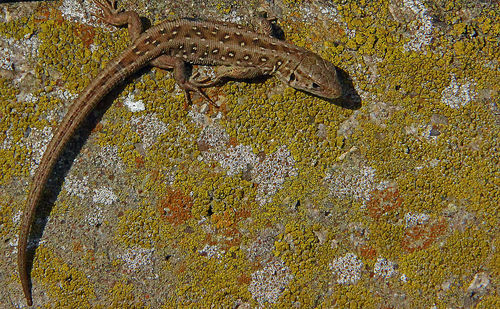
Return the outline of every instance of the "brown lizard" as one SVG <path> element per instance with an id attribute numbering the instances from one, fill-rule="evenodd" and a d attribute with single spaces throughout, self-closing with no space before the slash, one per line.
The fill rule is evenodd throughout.
<path id="1" fill-rule="evenodd" d="M 249 79 L 257 77 L 274 75 L 291 87 L 328 99 L 341 97 L 341 87 L 337 77 L 335 66 L 310 51 L 278 39 L 270 35 L 270 27 L 263 27 L 259 33 L 237 24 L 214 21 L 201 21 L 186 19 L 166 21 L 154 26 L 143 32 L 139 16 L 136 12 L 130 11 L 121 12 L 116 9 L 116 1 L 108 0 L 93 0 L 102 11 L 100 18 L 107 23 L 116 26 L 128 25 L 129 35 L 133 43 L 120 55 L 112 60 L 92 81 L 82 92 L 69 109 L 48 145 L 34 176 L 22 218 L 18 243 L 18 270 L 25 297 L 29 306 L 33 305 L 26 259 L 27 241 L 37 205 L 41 198 L 42 192 L 54 165 L 71 136 L 100 100 L 127 77 L 141 68 L 150 65 L 164 69 L 173 69 L 173 75 L 176 82 L 186 93 L 186 100 L 189 101 L 189 92 L 194 91 L 213 104 L 211 100 L 202 92 L 201 88 L 214 86 L 225 79 Z M 201 80 L 188 76 L 187 69 L 189 64 L 202 65 L 218 65 L 225 66 L 213 80 Z"/>

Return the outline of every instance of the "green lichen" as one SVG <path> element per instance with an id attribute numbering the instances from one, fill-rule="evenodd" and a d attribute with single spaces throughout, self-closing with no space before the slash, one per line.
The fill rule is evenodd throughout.
<path id="1" fill-rule="evenodd" d="M 403 231 L 402 232 L 402 227 L 394 224 L 387 223 L 383 221 L 378 221 L 380 222 L 373 223 L 369 225 L 370 237 L 370 242 L 376 250 L 378 256 L 380 256 L 391 259 L 391 260 L 397 258 L 401 253 L 401 243 Z"/>
<path id="2" fill-rule="evenodd" d="M 275 242 L 274 255 L 283 261 L 293 275 L 293 278 L 285 290 L 280 298 L 280 306 L 287 307 L 293 306 L 293 304 L 300 304 L 305 307 L 313 307 L 320 303 L 326 304 L 332 300 L 324 294 L 329 282 L 331 282 L 335 279 L 329 267 L 334 257 L 341 253 L 340 248 L 332 248 L 332 242 L 336 234 L 331 228 L 317 224 L 310 226 L 306 226 L 302 223 L 290 221 L 286 224 L 284 232 L 278 236 Z M 362 294 L 358 296 L 352 295 L 353 301 L 362 304 L 376 303 L 375 298 L 366 294 Z M 321 240 L 317 237 L 321 234 L 325 235 Z"/>
<path id="3" fill-rule="evenodd" d="M 500 307 L 500 296 L 496 295 L 487 295 L 478 303 L 476 308 L 478 309 L 497 308 L 499 305 Z"/>
<path id="4" fill-rule="evenodd" d="M 224 176 L 205 170 L 198 171 L 194 170 L 192 174 L 181 173 L 177 174 L 176 180 L 174 186 L 186 189 L 193 198 L 193 204 L 192 213 L 195 218 L 206 217 L 209 212 L 213 214 L 211 218 L 216 227 L 221 228 L 230 226 L 237 223 L 240 219 L 237 214 L 244 210 L 249 210 L 254 207 L 255 192 L 252 187 L 253 186 L 251 182 L 244 180 L 240 177 Z"/>
<path id="5" fill-rule="evenodd" d="M 12 219 L 14 216 L 14 211 L 16 208 L 18 201 L 6 194 L 2 193 L 0 196 L 0 239 L 4 239 L 8 236 L 9 232 L 14 229 L 15 225 Z"/>
<path id="6" fill-rule="evenodd" d="M 228 106 L 227 120 L 224 124 L 230 136 L 234 136 L 242 144 L 251 145 L 255 152 L 263 151 L 268 154 L 273 152 L 281 145 L 287 145 L 297 163 L 301 166 L 309 166 L 316 163 L 320 168 L 333 159 L 339 154 L 336 145 L 336 125 L 350 113 L 330 103 L 317 99 L 312 99 L 306 95 L 290 89 L 285 89 L 283 94 L 277 94 L 269 95 L 275 87 L 279 87 L 274 81 L 268 81 L 264 86 L 248 85 L 239 85 L 232 87 L 231 92 L 228 96 L 230 102 Z M 327 129 L 325 136 L 318 134 L 319 125 L 324 125 Z M 266 89 L 268 84 L 274 87 Z"/>

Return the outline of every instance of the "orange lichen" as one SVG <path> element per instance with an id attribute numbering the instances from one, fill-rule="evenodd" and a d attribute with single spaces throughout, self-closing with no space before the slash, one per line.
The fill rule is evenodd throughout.
<path id="1" fill-rule="evenodd" d="M 374 219 L 380 219 L 384 215 L 396 209 L 400 208 L 403 201 L 399 194 L 399 190 L 394 187 L 390 187 L 383 190 L 379 190 L 377 189 L 371 192 L 371 197 L 367 205 L 368 212 L 370 216 Z"/>
<path id="2" fill-rule="evenodd" d="M 445 232 L 448 225 L 445 219 L 441 218 L 436 222 L 418 225 L 411 227 L 405 231 L 401 245 L 403 249 L 407 252 L 412 253 L 412 252 L 428 248 L 431 244 Z"/>
<path id="3" fill-rule="evenodd" d="M 363 258 L 371 260 L 375 259 L 376 255 L 377 257 L 377 252 L 375 248 L 373 246 L 365 245 L 364 245 L 359 248 L 359 250 L 360 254 Z"/>
<path id="4" fill-rule="evenodd" d="M 161 218 L 165 219 L 168 222 L 175 225 L 179 225 L 184 223 L 192 217 L 191 212 L 193 205 L 192 198 L 184 194 L 181 190 L 169 188 L 165 197 L 159 202 L 157 207 L 160 213 Z"/>
<path id="5" fill-rule="evenodd" d="M 74 35 L 80 38 L 80 39 L 86 48 L 90 48 L 91 46 L 94 42 L 94 38 L 96 34 L 95 28 L 91 27 L 87 25 L 78 25 L 73 31 Z"/>

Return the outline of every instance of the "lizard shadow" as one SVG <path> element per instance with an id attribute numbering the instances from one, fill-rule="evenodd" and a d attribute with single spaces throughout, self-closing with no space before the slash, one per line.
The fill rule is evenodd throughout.
<path id="1" fill-rule="evenodd" d="M 357 110 L 361 108 L 362 104 L 361 98 L 355 89 L 352 80 L 347 72 L 340 68 L 336 67 L 337 71 L 337 75 L 342 89 L 342 93 L 341 97 L 334 99 L 327 99 L 305 91 L 297 90 L 305 93 L 310 96 L 318 98 L 336 105 L 342 108 L 353 110 Z"/>
<path id="2" fill-rule="evenodd" d="M 26 253 L 28 274 L 31 274 L 35 252 L 40 245 L 40 241 L 46 227 L 51 212 L 58 197 L 62 190 L 63 183 L 78 155 L 86 143 L 92 132 L 115 100 L 124 90 L 127 84 L 132 83 L 151 68 L 145 67 L 127 78 L 108 93 L 96 106 L 86 119 L 82 123 L 65 146 L 55 165 L 50 174 L 34 216 L 34 220 L 28 238 L 28 247 Z M 31 277 L 29 275 L 30 285 L 32 287 Z M 65 280 L 71 280 L 70 276 Z"/>
<path id="3" fill-rule="evenodd" d="M 352 110 L 357 110 L 361 108 L 362 102 L 361 98 L 355 88 L 352 80 L 348 73 L 344 70 L 336 66 L 337 70 L 337 75 L 339 79 L 342 89 L 342 96 L 336 99 L 326 100 L 340 107 Z"/>

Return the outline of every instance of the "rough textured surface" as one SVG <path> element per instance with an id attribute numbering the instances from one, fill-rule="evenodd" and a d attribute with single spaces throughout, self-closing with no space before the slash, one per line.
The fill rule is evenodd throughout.
<path id="1" fill-rule="evenodd" d="M 232 83 L 207 91 L 222 107 L 217 111 L 196 97 L 193 105 L 183 109 L 183 93 L 175 85 L 170 72 L 154 69 L 132 78 L 108 97 L 109 109 L 101 106 L 70 144 L 55 170 L 33 227 L 32 245 L 36 245 L 32 273 L 35 304 L 58 308 L 89 307 L 162 307 L 220 304 L 225 307 L 395 307 L 499 307 L 499 167 L 499 53 L 500 19 L 498 4 L 486 1 L 277 1 L 273 3 L 254 1 L 244 5 L 231 1 L 146 2 L 122 1 L 120 6 L 136 10 L 156 24 L 162 19 L 183 16 L 201 16 L 251 25 L 250 11 L 262 7 L 276 16 L 288 40 L 316 52 L 342 68 L 346 95 L 341 106 L 283 87 L 275 78 L 258 83 Z M 34 170 L 55 127 L 77 95 L 109 60 L 128 45 L 127 32 L 102 25 L 90 16 L 96 7 L 70 0 L 47 3 L 0 4 L 0 269 L 0 307 L 21 307 L 25 304 L 17 277 L 15 256 L 20 214 Z M 211 69 L 202 68 L 204 74 L 211 74 Z"/>

